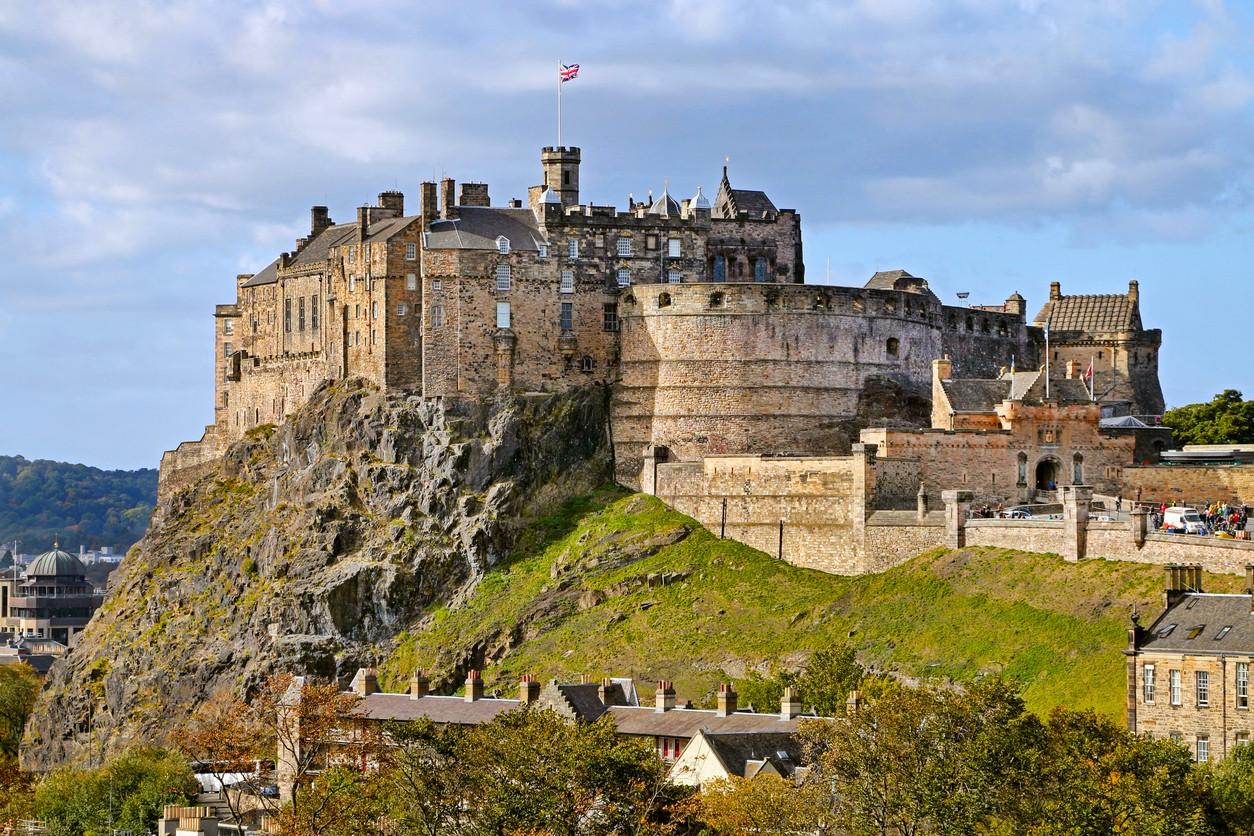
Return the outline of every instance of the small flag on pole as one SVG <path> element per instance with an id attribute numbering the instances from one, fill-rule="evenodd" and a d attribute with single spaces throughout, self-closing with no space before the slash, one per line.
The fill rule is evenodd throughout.
<path id="1" fill-rule="evenodd" d="M 1089 364 L 1084 373 L 1083 378 L 1086 381 L 1092 381 L 1094 371 L 1092 358 Z"/>
<path id="2" fill-rule="evenodd" d="M 560 81 L 563 83 L 573 80 L 577 77 L 581 65 L 577 64 L 566 65 L 562 65 L 560 69 Z"/>

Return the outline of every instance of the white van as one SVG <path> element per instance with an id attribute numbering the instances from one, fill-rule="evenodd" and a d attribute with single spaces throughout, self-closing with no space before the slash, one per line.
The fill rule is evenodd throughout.
<path id="1" fill-rule="evenodd" d="M 1198 513 L 1195 509 L 1184 507 L 1168 507 L 1164 513 L 1162 528 L 1182 531 L 1187 534 L 1205 535 L 1209 533 L 1208 529 Z"/>

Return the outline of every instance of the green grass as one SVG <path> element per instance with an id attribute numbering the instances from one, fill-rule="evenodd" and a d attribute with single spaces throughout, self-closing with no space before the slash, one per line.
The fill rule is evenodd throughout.
<path id="1" fill-rule="evenodd" d="M 1124 702 L 1123 649 L 1133 606 L 1152 619 L 1161 603 L 1161 568 L 1147 565 L 1098 561 L 1069 564 L 1055 556 L 996 549 L 934 550 L 880 575 L 846 578 L 794 567 L 733 541 L 722 540 L 653 498 L 609 488 L 571 501 L 527 530 L 510 560 L 484 576 L 474 593 L 458 607 L 438 609 L 425 624 L 404 634 L 380 670 L 386 686 L 399 690 L 418 666 L 446 679 L 457 665 L 482 665 L 487 686 L 511 693 L 521 672 L 570 682 L 578 676 L 629 675 L 645 681 L 674 679 L 681 698 L 711 704 L 718 682 L 778 663 L 796 667 L 812 650 L 851 641 L 865 665 L 914 679 L 966 681 L 996 673 L 1020 682 L 1029 708 L 1043 713 L 1056 706 L 1089 708 L 1121 717 Z M 1233 576 L 1207 576 L 1208 589 L 1234 592 L 1242 580 Z M 666 586 L 648 586 L 648 574 L 683 572 L 684 579 Z M 649 554 L 659 540 L 673 539 L 681 526 L 692 533 Z"/>

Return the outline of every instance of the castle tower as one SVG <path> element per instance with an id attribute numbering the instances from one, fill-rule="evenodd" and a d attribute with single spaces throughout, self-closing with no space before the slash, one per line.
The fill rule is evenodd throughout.
<path id="1" fill-rule="evenodd" d="M 563 206 L 579 205 L 579 169 L 581 156 L 580 147 L 555 147 L 549 146 L 542 149 L 541 160 L 544 177 L 544 185 L 553 190 L 559 197 Z"/>

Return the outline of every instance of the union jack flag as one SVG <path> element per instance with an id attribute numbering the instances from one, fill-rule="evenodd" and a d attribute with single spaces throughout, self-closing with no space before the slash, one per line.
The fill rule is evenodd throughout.
<path id="1" fill-rule="evenodd" d="M 562 83 L 575 79 L 579 73 L 580 65 L 576 63 L 577 64 L 566 65 L 562 65 L 560 71 L 560 79 Z"/>

